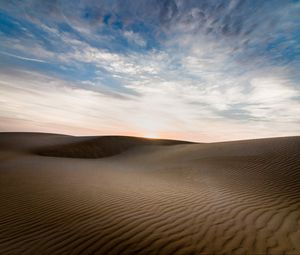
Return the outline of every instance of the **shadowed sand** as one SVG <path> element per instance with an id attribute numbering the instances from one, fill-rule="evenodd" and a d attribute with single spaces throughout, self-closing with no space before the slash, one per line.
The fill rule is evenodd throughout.
<path id="1" fill-rule="evenodd" d="M 290 137 L 204 144 L 196 144 L 165 140 L 155 140 L 127 137 L 77 137 L 49 134 L 19 133 L 0 133 L 0 254 L 200 254 L 300 254 L 300 137 Z"/>

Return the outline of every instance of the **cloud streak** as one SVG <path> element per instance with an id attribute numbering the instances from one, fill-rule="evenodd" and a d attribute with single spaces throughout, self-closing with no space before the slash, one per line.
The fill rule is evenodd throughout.
<path id="1" fill-rule="evenodd" d="M 19 56 L 5 52 L 0 51 L 0 54 L 8 56 L 19 59 L 29 61 L 37 62 L 41 63 L 45 63 L 46 61 L 38 59 L 31 58 L 27 58 L 25 57 Z"/>

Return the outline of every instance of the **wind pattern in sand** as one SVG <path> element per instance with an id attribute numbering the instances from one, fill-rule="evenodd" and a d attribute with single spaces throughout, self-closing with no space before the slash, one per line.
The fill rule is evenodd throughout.
<path id="1" fill-rule="evenodd" d="M 0 254 L 20 254 L 161 254 L 180 255 L 197 254 L 300 254 L 300 138 L 296 137 L 204 144 L 170 144 L 150 142 L 133 138 L 112 138 L 108 141 L 102 138 L 76 138 L 68 136 L 27 134 L 2 135 L 0 146 L 1 151 L 0 166 Z M 116 155 L 95 159 L 95 145 L 102 154 L 109 144 L 110 153 L 116 148 Z M 92 159 L 88 157 L 89 150 L 94 152 Z M 65 155 L 62 150 L 69 151 L 73 153 Z M 47 156 L 47 151 L 51 151 L 52 155 Z M 78 152 L 81 158 L 75 158 Z"/>

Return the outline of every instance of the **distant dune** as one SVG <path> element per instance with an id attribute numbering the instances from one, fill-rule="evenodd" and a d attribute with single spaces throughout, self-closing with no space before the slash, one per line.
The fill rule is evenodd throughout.
<path id="1" fill-rule="evenodd" d="M 174 140 L 160 139 L 148 139 L 135 137 L 117 136 L 101 136 L 103 137 L 82 138 L 77 141 L 71 141 L 65 144 L 52 145 L 38 149 L 34 151 L 39 155 L 46 156 L 60 157 L 83 158 L 99 158 L 113 156 L 121 153 L 129 149 L 136 147 L 146 146 L 153 145 L 171 145 L 191 143 L 191 142 L 178 141 Z"/>
<path id="2" fill-rule="evenodd" d="M 300 137 L 290 137 L 215 143 L 192 143 L 168 140 L 154 140 L 141 138 L 117 136 L 95 137 L 77 137 L 51 134 L 31 133 L 0 133 L 0 254 L 131 254 L 300 254 Z"/>

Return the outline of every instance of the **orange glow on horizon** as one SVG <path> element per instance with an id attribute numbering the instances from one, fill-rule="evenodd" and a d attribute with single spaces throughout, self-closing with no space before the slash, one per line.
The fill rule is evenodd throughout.
<path id="1" fill-rule="evenodd" d="M 143 136 L 143 137 L 151 139 L 157 139 L 162 138 L 156 133 L 147 133 L 141 136 Z"/>

